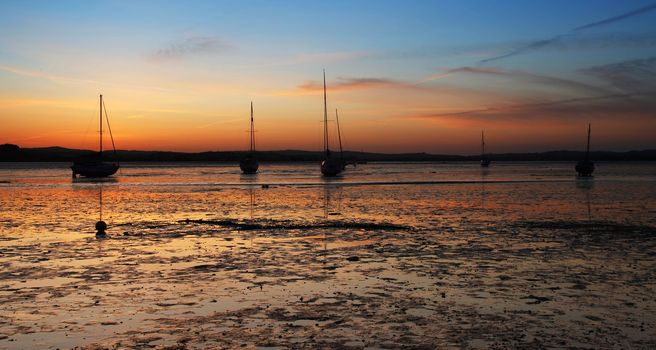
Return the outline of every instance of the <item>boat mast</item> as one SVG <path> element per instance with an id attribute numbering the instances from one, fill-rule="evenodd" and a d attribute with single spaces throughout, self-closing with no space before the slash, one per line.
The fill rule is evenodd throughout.
<path id="1" fill-rule="evenodd" d="M 338 137 L 340 149 L 340 159 L 344 158 L 343 157 L 343 152 L 341 136 L 340 126 L 339 124 L 338 113 L 337 109 L 335 110 L 336 116 L 336 121 L 337 125 Z"/>
<path id="2" fill-rule="evenodd" d="M 484 155 L 485 154 L 485 150 L 484 133 L 484 129 L 482 132 L 482 137 L 481 141 L 482 139 L 481 150 L 481 155 Z"/>
<path id="3" fill-rule="evenodd" d="M 328 142 L 329 142 L 328 138 L 327 111 L 326 90 L 325 68 L 323 71 L 323 86 L 324 108 L 324 150 L 327 156 L 328 155 L 330 154 L 329 146 Z"/>
<path id="4" fill-rule="evenodd" d="M 99 106 L 100 114 L 99 113 L 100 119 L 100 132 L 99 149 L 99 153 L 102 158 L 103 147 L 102 136 L 102 132 L 103 122 L 102 124 L 103 117 L 102 113 L 103 105 L 102 98 L 102 94 L 100 94 Z"/>
<path id="5" fill-rule="evenodd" d="M 250 125 L 250 129 L 251 127 L 250 134 L 250 150 L 251 156 L 253 156 L 255 149 L 254 129 L 253 110 L 253 104 L 251 100 L 251 106 Z"/>
<path id="6" fill-rule="evenodd" d="M 590 143 L 591 125 L 591 123 L 589 123 L 588 133 L 587 142 L 587 146 L 585 159 L 587 160 L 589 159 Z"/>

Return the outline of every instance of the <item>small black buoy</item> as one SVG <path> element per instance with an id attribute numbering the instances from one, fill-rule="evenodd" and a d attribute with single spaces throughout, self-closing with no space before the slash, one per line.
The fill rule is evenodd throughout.
<path id="1" fill-rule="evenodd" d="M 107 228 L 107 225 L 103 220 L 99 221 L 95 224 L 95 227 L 97 231 L 96 236 L 106 236 L 106 232 L 105 232 Z"/>

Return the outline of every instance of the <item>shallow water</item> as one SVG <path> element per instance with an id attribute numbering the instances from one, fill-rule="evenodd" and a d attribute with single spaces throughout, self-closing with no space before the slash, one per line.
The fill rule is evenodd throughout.
<path id="1" fill-rule="evenodd" d="M 656 253 L 656 163 L 598 163 L 594 180 L 576 180 L 571 163 L 496 163 L 484 171 L 476 163 L 371 163 L 349 168 L 340 179 L 321 179 L 316 164 L 262 164 L 260 175 L 240 176 L 236 165 L 125 164 L 114 181 L 71 180 L 67 164 L 0 164 L 0 348 L 205 348 L 212 347 L 279 348 L 504 348 L 513 347 L 652 348 L 656 346 Z M 102 195 L 102 219 L 109 224 L 108 239 L 95 239 L 93 226 L 100 216 Z"/>

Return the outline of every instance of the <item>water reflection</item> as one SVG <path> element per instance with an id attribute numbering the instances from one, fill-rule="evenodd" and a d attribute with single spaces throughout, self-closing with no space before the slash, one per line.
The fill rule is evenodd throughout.
<path id="1" fill-rule="evenodd" d="M 333 184 L 337 183 L 338 184 L 343 182 L 344 178 L 341 174 L 331 177 L 329 177 L 321 176 L 321 182 L 325 184 L 326 184 L 327 187 L 329 187 L 329 184 L 333 183 Z"/>
<path id="2" fill-rule="evenodd" d="M 595 182 L 591 179 L 593 178 L 577 178 L 575 182 L 576 183 L 576 187 L 580 189 L 587 190 L 594 188 Z"/>
<path id="3" fill-rule="evenodd" d="M 576 180 L 576 187 L 585 194 L 585 201 L 587 209 L 587 216 L 588 222 L 592 222 L 591 201 L 591 193 L 595 186 L 595 182 L 590 178 L 581 178 Z"/>
<path id="4" fill-rule="evenodd" d="M 115 177 L 97 178 L 92 178 L 78 177 L 76 178 L 72 178 L 72 184 L 93 184 L 112 183 L 118 183 L 119 179 Z"/>
<path id="5" fill-rule="evenodd" d="M 254 189 L 251 185 L 248 190 L 249 194 L 249 217 L 250 221 L 253 221 L 254 215 L 254 208 L 255 196 Z M 250 247 L 253 247 L 255 232 L 253 229 L 250 233 L 250 237 L 249 241 L 250 243 Z M 256 175 L 254 174 L 247 174 L 250 175 Z"/>
<path id="6" fill-rule="evenodd" d="M 89 214 L 84 210 L 79 210 L 85 207 L 92 213 L 97 213 L 97 220 L 94 226 L 97 238 L 107 238 L 107 224 L 103 219 L 103 195 L 104 187 L 113 184 L 120 182 L 117 178 L 89 178 L 79 177 L 77 178 L 72 178 L 71 187 L 73 193 L 78 193 L 81 195 L 75 200 L 75 204 L 72 208 L 74 212 L 79 211 L 88 215 L 79 222 L 86 222 Z M 66 197 L 66 191 L 61 191 L 59 194 Z M 98 203 L 96 207 L 93 203 Z"/>
<path id="7" fill-rule="evenodd" d="M 249 187 L 249 196 L 250 200 L 249 207 L 249 216 L 250 220 L 253 220 L 254 204 L 255 196 L 253 187 Z"/>
<path id="8" fill-rule="evenodd" d="M 332 216 L 341 215 L 341 205 L 343 194 L 343 186 L 328 186 L 324 186 L 324 219 L 328 219 L 328 216 Z"/>
<path id="9" fill-rule="evenodd" d="M 480 190 L 481 196 L 481 209 L 485 209 L 485 204 L 486 194 L 485 185 L 486 185 L 484 181 L 481 181 L 481 192 Z"/>
<path id="10" fill-rule="evenodd" d="M 339 221 L 346 220 L 342 215 L 342 202 L 344 187 L 339 185 L 335 186 L 329 185 L 323 186 L 323 212 L 325 221 L 329 221 L 329 216 L 340 216 Z M 327 234 L 328 230 L 323 230 L 322 245 L 323 250 L 320 252 L 322 264 L 326 264 L 328 252 L 328 238 Z"/>
<path id="11" fill-rule="evenodd" d="M 258 183 L 259 173 L 260 175 L 259 171 L 254 173 L 240 173 L 239 178 L 240 182 L 252 184 L 250 183 Z"/>

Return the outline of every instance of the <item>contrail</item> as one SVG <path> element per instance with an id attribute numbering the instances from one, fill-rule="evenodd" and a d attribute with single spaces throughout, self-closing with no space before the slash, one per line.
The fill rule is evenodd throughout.
<path id="1" fill-rule="evenodd" d="M 649 5 L 633 11 L 606 19 L 588 24 L 572 29 L 571 32 L 578 31 L 590 28 L 604 25 L 642 14 L 656 9 L 656 3 Z"/>
<path id="2" fill-rule="evenodd" d="M 538 40 L 531 42 L 523 46 L 502 55 L 489 58 L 478 61 L 479 64 L 502 59 L 517 55 L 529 51 L 535 50 L 549 45 L 561 39 L 565 35 L 559 35 L 548 39 Z"/>
<path id="3" fill-rule="evenodd" d="M 599 21 L 587 24 L 572 29 L 565 34 L 558 35 L 548 39 L 537 40 L 529 43 L 505 54 L 481 60 L 477 63 L 481 64 L 506 58 L 547 46 L 570 34 L 592 28 L 605 25 L 643 14 L 656 9 L 656 3 L 616 16 Z"/>

